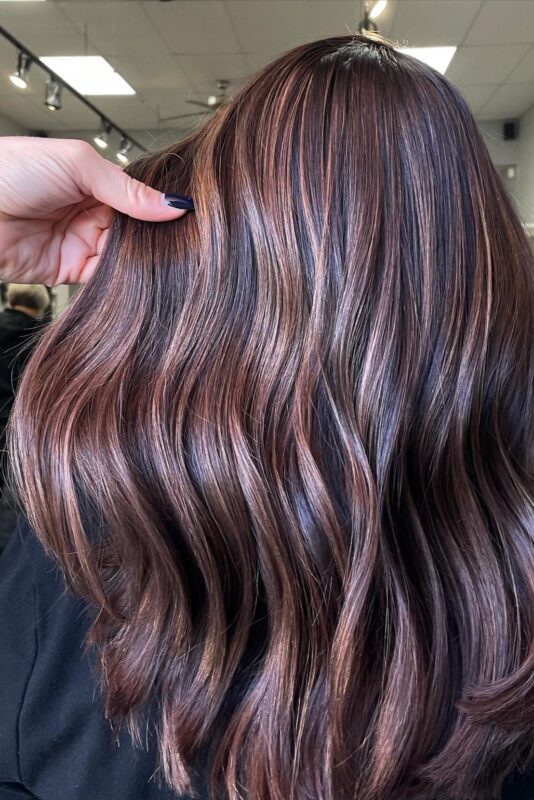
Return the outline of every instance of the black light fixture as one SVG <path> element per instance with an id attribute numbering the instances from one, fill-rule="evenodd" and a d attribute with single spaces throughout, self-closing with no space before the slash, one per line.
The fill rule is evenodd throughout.
<path id="1" fill-rule="evenodd" d="M 12 84 L 18 88 L 23 90 L 27 88 L 29 83 L 28 74 L 31 63 L 31 58 L 25 53 L 19 50 L 17 68 L 9 77 Z"/>
<path id="2" fill-rule="evenodd" d="M 128 165 L 129 163 L 128 153 L 132 150 L 133 146 L 131 142 L 127 138 L 123 137 L 120 143 L 120 148 L 117 153 L 116 156 L 117 159 L 121 164 Z"/>
<path id="3" fill-rule="evenodd" d="M 378 18 L 385 11 L 387 4 L 387 0 L 375 0 L 371 9 L 369 13 L 369 17 L 374 20 Z"/>
<path id="4" fill-rule="evenodd" d="M 6 40 L 15 48 L 18 54 L 17 70 L 8 76 L 13 85 L 22 90 L 29 86 L 28 73 L 32 65 L 41 70 L 47 75 L 47 82 L 45 98 L 45 104 L 52 111 L 60 110 L 62 106 L 62 96 L 65 91 L 75 98 L 98 117 L 101 121 L 101 130 L 94 138 L 94 142 L 99 148 L 104 149 L 108 147 L 110 134 L 114 129 L 121 138 L 121 145 L 117 155 L 118 160 L 125 165 L 128 161 L 127 154 L 134 146 L 141 152 L 146 152 L 147 148 L 137 140 L 131 136 L 121 127 L 104 115 L 100 109 L 49 67 L 35 54 L 0 24 L 0 40 Z M 47 133 L 37 134 L 47 136 Z"/>
<path id="5" fill-rule="evenodd" d="M 47 81 L 46 87 L 45 104 L 50 111 L 56 111 L 62 109 L 62 98 L 61 100 L 62 84 L 58 81 L 51 78 Z"/>
<path id="6" fill-rule="evenodd" d="M 372 2 L 369 0 L 363 0 L 362 4 L 364 17 L 358 24 L 358 29 L 359 33 L 373 32 L 377 32 L 378 28 L 374 20 L 380 16 L 384 11 L 387 5 L 387 0 L 375 0 Z"/>
<path id="7" fill-rule="evenodd" d="M 112 129 L 110 124 L 106 121 L 102 119 L 102 127 L 100 132 L 95 136 L 93 140 L 99 148 L 104 149 L 108 147 L 109 139 L 109 135 Z"/>

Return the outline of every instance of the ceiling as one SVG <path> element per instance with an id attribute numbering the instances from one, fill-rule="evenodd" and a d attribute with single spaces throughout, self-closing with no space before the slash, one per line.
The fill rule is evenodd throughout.
<path id="1" fill-rule="evenodd" d="M 357 30 L 362 8 L 360 0 L 175 0 L 169 3 L 158 0 L 47 0 L 43 2 L 0 2 L 0 24 L 39 56 L 64 55 L 103 55 L 137 92 L 132 96 L 88 98 L 105 114 L 129 132 L 183 130 L 190 120 L 161 122 L 161 118 L 195 111 L 186 99 L 205 99 L 214 92 L 217 79 L 229 79 L 231 91 L 255 70 L 281 52 L 310 39 Z M 478 120 L 517 118 L 534 103 L 534 0 L 390 0 L 386 11 L 377 21 L 381 31 L 410 46 L 455 45 L 459 48 L 446 74 L 463 91 Z M 18 92 L 6 78 L 16 67 L 16 51 L 0 38 L 0 113 L 28 129 L 61 132 L 96 129 L 99 121 L 94 114 L 68 93 L 64 93 L 62 111 L 53 114 L 44 107 L 44 79 L 34 67 L 29 91 Z M 194 117 L 191 125 L 202 117 Z"/>

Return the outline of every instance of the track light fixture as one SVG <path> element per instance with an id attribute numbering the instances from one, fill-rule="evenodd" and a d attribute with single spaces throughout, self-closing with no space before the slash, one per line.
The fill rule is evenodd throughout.
<path id="1" fill-rule="evenodd" d="M 120 148 L 117 153 L 116 156 L 117 159 L 121 164 L 128 165 L 129 163 L 128 153 L 132 150 L 133 145 L 127 138 L 123 137 L 120 143 Z"/>
<path id="2" fill-rule="evenodd" d="M 17 70 L 9 76 L 10 80 L 14 86 L 23 90 L 27 88 L 29 83 L 28 74 L 31 63 L 31 58 L 25 53 L 19 50 L 18 59 Z"/>
<path id="3" fill-rule="evenodd" d="M 5 40 L 13 46 L 17 53 L 17 70 L 8 76 L 12 84 L 19 89 L 23 90 L 29 87 L 28 73 L 33 64 L 35 69 L 42 70 L 46 77 L 46 87 L 44 103 L 50 111 L 57 111 L 62 109 L 62 97 L 66 92 L 74 97 L 100 119 L 100 131 L 95 135 L 93 140 L 99 148 L 106 149 L 109 145 L 110 135 L 114 130 L 121 137 L 120 146 L 116 153 L 116 157 L 119 162 L 125 165 L 129 163 L 128 154 L 135 146 L 140 152 L 146 152 L 146 147 L 130 135 L 122 128 L 107 117 L 101 110 L 70 84 L 67 78 L 63 78 L 0 24 L 0 41 Z"/>
<path id="4" fill-rule="evenodd" d="M 358 31 L 361 33 L 378 31 L 375 19 L 382 15 L 387 5 L 387 0 L 363 0 L 362 4 L 364 17 L 358 24 Z"/>
<path id="5" fill-rule="evenodd" d="M 61 97 L 62 89 L 62 84 L 58 81 L 51 78 L 47 82 L 46 87 L 45 104 L 50 111 L 60 110 L 62 107 L 62 101 Z"/>
<path id="6" fill-rule="evenodd" d="M 369 16 L 371 19 L 375 19 L 379 17 L 383 13 L 385 9 L 387 4 L 387 0 L 375 0 L 374 4 L 369 12 Z"/>
<path id="7" fill-rule="evenodd" d="M 109 139 L 109 135 L 111 131 L 111 126 L 107 121 L 102 120 L 102 128 L 100 132 L 94 137 L 94 142 L 99 148 L 104 149 L 108 147 Z"/>

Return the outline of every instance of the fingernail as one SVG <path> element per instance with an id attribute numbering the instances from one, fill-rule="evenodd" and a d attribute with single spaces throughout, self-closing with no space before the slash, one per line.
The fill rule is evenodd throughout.
<path id="1" fill-rule="evenodd" d="M 162 196 L 162 204 L 175 208 L 181 209 L 194 210 L 194 203 L 191 197 L 170 193 L 163 193 Z"/>

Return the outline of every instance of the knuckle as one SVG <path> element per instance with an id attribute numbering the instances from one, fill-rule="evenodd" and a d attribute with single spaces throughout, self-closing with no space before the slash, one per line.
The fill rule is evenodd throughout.
<path id="1" fill-rule="evenodd" d="M 79 139 L 73 139 L 70 144 L 71 148 L 72 154 L 75 158 L 87 157 L 92 156 L 95 152 L 92 146 L 87 142 L 83 140 Z"/>
<path id="2" fill-rule="evenodd" d="M 134 202 L 141 202 L 144 200 L 146 192 L 145 187 L 142 183 L 134 179 L 129 179 L 127 183 L 127 192 L 130 198 Z"/>

